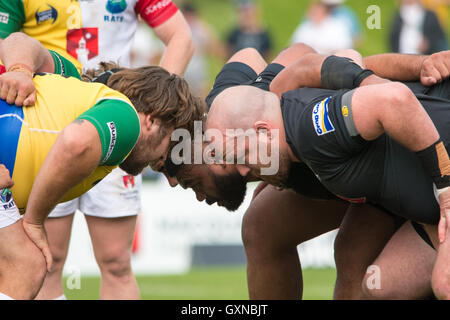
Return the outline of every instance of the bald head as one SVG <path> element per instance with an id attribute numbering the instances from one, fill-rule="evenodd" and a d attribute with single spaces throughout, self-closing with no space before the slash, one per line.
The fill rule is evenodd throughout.
<path id="1" fill-rule="evenodd" d="M 275 94 L 268 92 L 252 86 L 241 85 L 232 87 L 226 89 L 215 98 L 210 110 L 208 114 L 206 128 L 215 128 L 220 130 L 231 129 L 247 129 L 252 128 L 257 121 L 269 121 L 280 115 L 280 105 L 279 100 Z"/>

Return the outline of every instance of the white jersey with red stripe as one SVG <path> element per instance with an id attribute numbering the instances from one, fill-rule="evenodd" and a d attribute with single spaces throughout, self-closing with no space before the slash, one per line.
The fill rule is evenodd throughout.
<path id="1" fill-rule="evenodd" d="M 174 3 L 170 0 L 79 0 L 81 12 L 82 28 L 68 30 L 67 43 L 67 51 L 83 64 L 84 69 L 96 67 L 100 61 L 111 61 L 118 62 L 120 66 L 128 67 L 130 63 L 130 52 L 134 37 L 138 24 L 138 15 L 152 27 L 157 27 L 173 16 L 178 10 Z"/>
<path id="2" fill-rule="evenodd" d="M 172 17 L 178 10 L 175 4 L 170 0 L 7 0 L 0 2 L 0 38 L 4 38 L 13 32 L 21 31 L 38 40 L 48 49 L 53 50 L 67 58 L 79 69 L 96 67 L 100 61 L 114 61 L 125 67 L 129 67 L 130 54 L 133 38 L 137 28 L 139 16 L 153 28 L 158 27 Z"/>

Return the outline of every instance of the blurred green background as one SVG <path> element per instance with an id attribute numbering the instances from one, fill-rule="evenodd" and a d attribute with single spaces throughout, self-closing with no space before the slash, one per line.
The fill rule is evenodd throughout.
<path id="1" fill-rule="evenodd" d="M 358 17 L 363 31 L 363 38 L 360 44 L 356 49 L 364 56 L 388 52 L 388 35 L 395 12 L 398 5 L 396 0 L 347 0 L 344 4 L 352 9 Z M 295 29 L 302 20 L 311 1 L 305 0 L 255 0 L 253 1 L 260 4 L 263 23 L 268 29 L 271 35 L 274 45 L 273 53 L 275 54 L 289 45 L 289 41 Z M 188 0 L 195 5 L 203 19 L 208 23 L 222 41 L 226 40 L 227 35 L 236 22 L 236 6 L 237 0 Z M 366 22 L 371 14 L 367 12 L 367 8 L 371 5 L 376 5 L 380 7 L 381 17 L 381 29 L 375 29 L 369 30 L 366 26 Z M 212 58 L 210 62 L 210 80 L 213 81 L 223 64 L 223 61 Z M 448 38 L 450 39 L 450 23 L 446 29 Z M 183 1 L 176 2 L 182 3 Z"/>

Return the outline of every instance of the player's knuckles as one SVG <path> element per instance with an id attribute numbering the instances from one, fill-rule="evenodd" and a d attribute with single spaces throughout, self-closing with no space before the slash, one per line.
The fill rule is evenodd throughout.
<path id="1" fill-rule="evenodd" d="M 23 97 L 19 95 L 18 95 L 14 102 L 15 105 L 18 106 L 22 106 L 24 103 L 24 97 Z"/>
<path id="2" fill-rule="evenodd" d="M 9 86 L 8 88 L 7 84 L 4 84 L 1 89 L 0 91 L 0 95 L 1 99 L 5 100 L 7 96 L 9 91 Z"/>

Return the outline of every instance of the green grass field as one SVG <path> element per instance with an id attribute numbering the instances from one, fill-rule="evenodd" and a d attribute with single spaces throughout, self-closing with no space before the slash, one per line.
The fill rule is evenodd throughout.
<path id="1" fill-rule="evenodd" d="M 235 300 L 248 299 L 246 279 L 246 272 L 244 267 L 210 267 L 208 268 L 195 268 L 187 274 L 181 275 L 149 276 L 138 276 L 137 280 L 140 288 L 142 299 L 155 300 Z M 304 281 L 304 290 L 303 299 L 312 300 L 332 299 L 335 278 L 336 274 L 335 269 L 329 268 L 325 269 L 305 269 L 303 273 Z M 85 277 L 81 279 L 81 288 L 70 290 L 66 288 L 65 293 L 68 299 L 87 300 L 98 299 L 100 280 L 98 277 Z"/>

